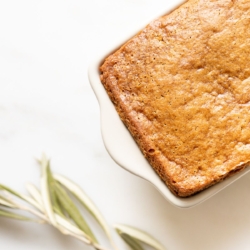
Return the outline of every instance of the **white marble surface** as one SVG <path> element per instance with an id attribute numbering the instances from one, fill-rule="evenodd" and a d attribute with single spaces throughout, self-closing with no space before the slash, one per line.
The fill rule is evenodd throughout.
<path id="1" fill-rule="evenodd" d="M 249 193 L 250 187 L 250 175 L 245 176 L 225 190 L 198 206 L 190 209 L 179 209 L 166 202 L 158 192 L 148 183 L 126 172 L 113 162 L 104 148 L 100 132 L 98 104 L 87 79 L 87 69 L 90 62 L 101 52 L 122 38 L 129 30 L 141 27 L 170 6 L 170 1 L 158 0 L 94 0 L 90 1 L 84 0 L 46 0 L 42 1 L 34 0 L 0 1 L 0 156 L 0 182 L 24 192 L 24 183 L 30 180 L 38 184 L 39 180 L 39 169 L 33 158 L 44 152 L 51 156 L 53 170 L 66 175 L 80 184 L 91 197 L 100 209 L 110 225 L 114 223 L 124 223 L 143 229 L 156 237 L 170 250 L 219 250 L 250 249 L 250 217 L 249 213 L 250 201 Z M 45 225 L 41 226 L 0 219 L 0 249 L 42 249 L 90 249 L 67 237 L 62 236 L 54 229 Z M 126 249 L 117 236 L 116 239 L 120 249 Z"/>

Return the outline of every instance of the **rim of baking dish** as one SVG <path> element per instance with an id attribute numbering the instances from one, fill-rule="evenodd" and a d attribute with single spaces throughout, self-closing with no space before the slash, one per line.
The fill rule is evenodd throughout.
<path id="1" fill-rule="evenodd" d="M 106 149 L 113 160 L 120 166 L 131 173 L 148 181 L 172 204 L 181 208 L 189 208 L 199 204 L 210 198 L 245 175 L 250 171 L 250 168 L 246 168 L 240 172 L 226 179 L 221 182 L 190 197 L 185 198 L 181 198 L 174 195 L 156 173 L 145 158 L 130 133 L 124 125 L 115 109 L 115 108 L 102 84 L 100 80 L 100 73 L 99 68 L 104 61 L 106 57 L 123 45 L 126 41 L 138 32 L 136 29 L 134 32 L 120 41 L 115 42 L 115 46 L 110 45 L 110 48 L 105 50 L 106 52 L 99 56 L 97 58 L 94 62 L 90 64 L 88 72 L 89 81 L 99 103 L 101 116 L 101 129 L 103 141 Z"/>

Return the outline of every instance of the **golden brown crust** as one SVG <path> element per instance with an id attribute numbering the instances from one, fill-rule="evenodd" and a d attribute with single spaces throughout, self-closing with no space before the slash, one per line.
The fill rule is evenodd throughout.
<path id="1" fill-rule="evenodd" d="M 130 131 L 146 158 L 172 192 L 181 197 L 187 197 L 208 187 L 245 168 L 250 160 L 250 61 L 247 57 L 250 53 L 250 18 L 250 1 L 208 0 L 190 0 L 170 14 L 155 20 L 113 54 L 109 56 L 101 67 L 101 80 L 116 108 L 121 118 Z"/>

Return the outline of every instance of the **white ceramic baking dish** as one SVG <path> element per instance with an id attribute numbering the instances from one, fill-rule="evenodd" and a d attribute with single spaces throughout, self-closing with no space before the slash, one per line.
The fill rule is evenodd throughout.
<path id="1" fill-rule="evenodd" d="M 99 68 L 105 58 L 135 34 L 134 30 L 125 40 L 117 43 L 117 47 L 113 45 L 111 49 L 107 49 L 105 53 L 92 63 L 89 68 L 89 80 L 93 90 L 99 102 L 101 113 L 101 128 L 103 140 L 106 148 L 108 152 L 115 162 L 126 170 L 148 181 L 155 186 L 164 197 L 171 203 L 182 208 L 186 208 L 194 206 L 202 202 L 211 197 L 243 176 L 250 171 L 250 167 L 225 180 L 195 195 L 188 198 L 179 198 L 172 194 L 164 183 L 154 171 L 142 154 L 140 150 L 130 134 L 120 119 L 101 82 L 99 76 Z"/>

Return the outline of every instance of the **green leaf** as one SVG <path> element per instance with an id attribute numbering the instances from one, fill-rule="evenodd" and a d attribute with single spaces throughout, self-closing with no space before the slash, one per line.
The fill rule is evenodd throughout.
<path id="1" fill-rule="evenodd" d="M 44 209 L 44 207 L 41 194 L 37 187 L 31 183 L 26 183 L 26 188 L 29 193 L 33 198 L 40 206 L 42 210 L 41 211 L 45 210 Z"/>
<path id="2" fill-rule="evenodd" d="M 58 196 L 57 198 L 56 187 L 56 182 L 53 177 L 50 167 L 50 164 L 47 169 L 48 183 L 49 189 L 51 200 L 52 205 L 53 209 L 55 212 L 63 217 L 64 217 L 64 210 L 60 203 L 59 198 Z"/>
<path id="3" fill-rule="evenodd" d="M 89 245 L 92 245 L 95 249 L 104 250 L 106 250 L 103 248 L 99 245 L 95 243 L 92 243 L 92 241 L 89 236 L 84 233 L 84 232 L 74 225 L 69 221 L 60 216 L 61 215 L 55 214 L 56 219 L 59 225 L 66 230 L 67 230 L 68 234 L 72 235 L 73 234 L 76 238 L 81 240 L 83 242 Z"/>
<path id="4" fill-rule="evenodd" d="M 3 217 L 13 219 L 27 221 L 33 220 L 27 217 L 23 216 L 22 216 L 18 214 L 13 213 L 2 209 L 0 209 L 0 216 Z"/>
<path id="5" fill-rule="evenodd" d="M 90 237 L 87 235 L 75 225 L 72 222 L 57 214 L 55 214 L 56 219 L 58 224 L 60 225 L 67 230 L 77 235 L 85 237 L 87 239 Z"/>
<path id="6" fill-rule="evenodd" d="M 0 184 L 0 189 L 3 190 L 4 190 L 15 196 L 24 201 L 30 204 L 39 209 L 40 209 L 40 207 L 38 203 L 36 201 L 29 197 L 25 195 L 19 193 L 4 185 Z"/>
<path id="7" fill-rule="evenodd" d="M 16 206 L 9 201 L 3 197 L 0 196 L 0 205 L 11 208 L 16 208 Z"/>
<path id="8" fill-rule="evenodd" d="M 56 180 L 70 192 L 89 212 L 93 217 L 99 224 L 103 229 L 106 234 L 111 241 L 112 241 L 110 232 L 109 227 L 106 222 L 102 215 L 95 205 L 91 200 L 85 193 L 77 184 L 65 177 L 61 175 L 57 174 L 53 174 L 55 180 Z"/>
<path id="9" fill-rule="evenodd" d="M 140 245 L 138 241 L 126 234 L 120 234 L 121 238 L 129 245 L 132 250 L 143 250 L 142 246 Z"/>
<path id="10" fill-rule="evenodd" d="M 60 185 L 59 183 L 56 183 L 56 193 L 61 205 L 78 227 L 84 232 L 96 243 L 97 243 L 97 241 L 94 235 L 88 225 L 84 219 L 76 206 L 66 192 Z"/>
<path id="11" fill-rule="evenodd" d="M 157 250 L 165 250 L 165 248 L 155 239 L 147 233 L 138 229 L 126 225 L 116 224 L 114 226 L 119 235 L 125 234 L 141 242 L 145 243 L 150 246 L 156 249 Z"/>
<path id="12" fill-rule="evenodd" d="M 57 223 L 55 217 L 51 200 L 49 186 L 49 180 L 48 173 L 50 165 L 49 161 L 44 154 L 42 157 L 40 161 L 39 162 L 41 165 L 41 169 L 42 173 L 41 178 L 41 193 L 42 199 L 44 206 L 45 213 L 46 213 L 49 219 L 51 224 L 56 227 L 57 227 Z"/>
<path id="13" fill-rule="evenodd" d="M 22 195 L 8 187 L 2 184 L 0 184 L 0 189 L 3 190 L 7 191 L 12 194 L 18 197 L 18 198 L 23 199 L 22 196 Z"/>

